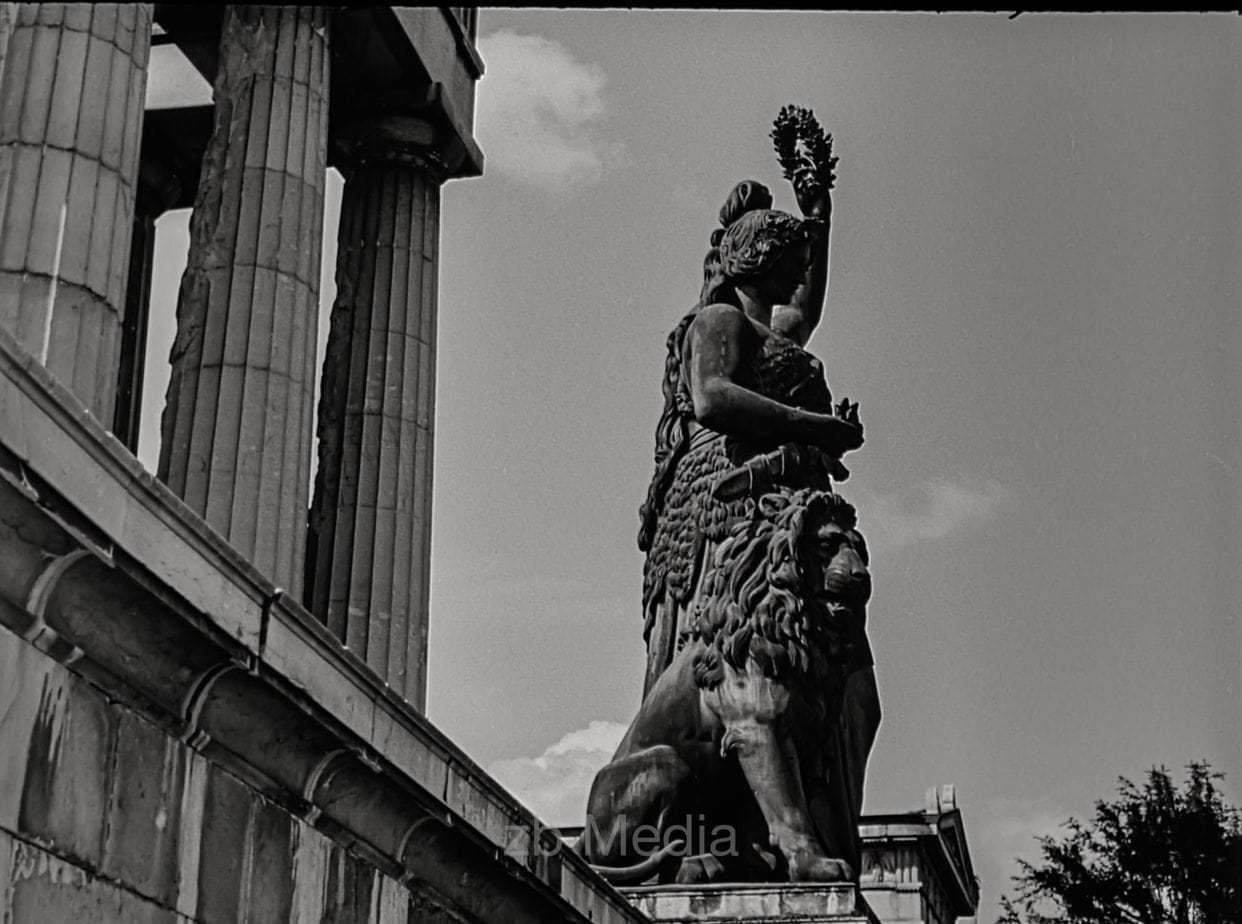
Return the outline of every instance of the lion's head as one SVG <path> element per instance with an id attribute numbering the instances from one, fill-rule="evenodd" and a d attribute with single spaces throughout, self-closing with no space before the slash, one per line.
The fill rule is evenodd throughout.
<path id="1" fill-rule="evenodd" d="M 759 498 L 753 518 L 737 525 L 718 549 L 701 588 L 689 636 L 705 643 L 694 664 L 695 683 L 711 690 L 723 680 L 725 663 L 739 671 L 756 670 L 791 687 L 809 688 L 821 695 L 839 688 L 864 641 L 865 606 L 871 591 L 866 545 L 856 529 L 855 509 L 838 495 L 818 489 L 772 492 Z"/>

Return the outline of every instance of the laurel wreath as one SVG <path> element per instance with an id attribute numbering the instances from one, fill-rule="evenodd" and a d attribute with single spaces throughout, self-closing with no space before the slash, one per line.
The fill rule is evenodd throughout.
<path id="1" fill-rule="evenodd" d="M 786 179 L 793 183 L 798 193 L 814 195 L 833 188 L 836 179 L 834 169 L 838 161 L 832 152 L 832 135 L 824 131 L 811 109 L 792 105 L 785 105 L 775 120 L 771 134 L 777 156 Z"/>

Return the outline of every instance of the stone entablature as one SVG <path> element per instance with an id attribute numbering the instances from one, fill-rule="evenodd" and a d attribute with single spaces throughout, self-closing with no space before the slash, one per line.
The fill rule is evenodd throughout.
<path id="1" fill-rule="evenodd" d="M 485 70 L 471 34 L 463 25 L 462 8 L 359 6 L 333 8 L 331 31 L 333 51 L 330 98 L 333 115 L 328 165 L 337 166 L 335 126 L 347 122 L 351 115 L 376 109 L 417 111 L 438 127 L 437 146 L 445 151 L 449 178 L 480 176 L 485 161 L 473 135 L 475 84 Z M 215 81 L 219 64 L 219 43 L 224 7 L 218 4 L 155 4 L 154 20 L 166 33 L 165 40 L 175 44 L 210 83 Z M 164 111 L 192 113 L 193 109 Z"/>
<path id="2" fill-rule="evenodd" d="M 646 919 L 571 852 L 537 849 L 531 839 L 552 835 L 295 601 L 288 598 L 151 475 L 61 386 L 6 333 L 0 334 L 0 649 L 31 676 L 8 693 L 29 705 L 0 711 L 8 724 L 34 711 L 45 718 L 39 728 L 56 729 L 73 709 L 102 728 L 128 722 L 134 731 L 116 752 L 164 755 L 165 764 L 134 768 L 155 792 L 173 769 L 209 774 L 222 803 L 199 818 L 164 815 L 164 823 L 211 829 L 204 818 L 239 811 L 231 840 L 195 841 L 200 872 L 222 847 L 234 849 L 252 872 L 268 863 L 295 863 L 301 837 L 326 846 L 315 857 L 345 856 L 364 861 L 393 912 L 373 919 L 368 908 L 339 920 L 434 921 L 465 912 L 484 922 L 639 922 Z M 146 886 L 140 874 L 107 875 L 91 861 L 107 848 L 90 847 L 105 825 L 106 805 L 84 801 L 68 821 L 57 821 L 80 792 L 101 791 L 97 765 L 61 740 L 0 723 L 0 739 L 15 743 L 1 768 L 18 804 L 0 811 L 0 853 L 33 869 L 67 864 L 65 876 L 97 891 L 91 901 L 119 908 L 96 920 L 127 921 L 126 902 L 150 901 L 185 920 L 228 921 L 228 912 L 180 906 L 183 885 L 201 896 L 217 894 L 219 884 Z M 153 739 L 152 749 L 140 750 L 138 736 Z M 283 833 L 271 840 L 255 825 Z"/>
<path id="3" fill-rule="evenodd" d="M 923 811 L 863 816 L 859 827 L 863 843 L 863 857 L 860 883 L 864 894 L 882 924 L 954 924 L 959 917 L 975 915 L 979 900 L 979 893 L 953 785 L 929 788 Z"/>

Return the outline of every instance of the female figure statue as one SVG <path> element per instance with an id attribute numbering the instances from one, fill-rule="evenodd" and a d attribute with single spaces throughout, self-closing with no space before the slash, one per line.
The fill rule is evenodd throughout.
<path id="1" fill-rule="evenodd" d="M 768 490 L 833 492 L 833 482 L 849 477 L 840 457 L 864 443 L 856 406 L 845 400 L 834 406 L 821 362 L 803 348 L 820 322 L 827 288 L 832 174 L 831 144 L 808 110 L 787 109 L 772 134 L 804 217 L 773 210 L 771 193 L 755 181 L 739 182 L 725 203 L 704 264 L 704 285 L 698 302 L 669 335 L 663 387 L 666 404 L 656 432 L 655 472 L 641 513 L 640 548 L 647 553 L 644 569 L 644 635 L 648 648 L 644 699 L 694 632 L 695 605 L 716 549 L 741 521 L 764 515 L 757 505 L 759 496 Z M 866 762 L 881 718 L 871 651 L 864 632 L 850 659 L 839 715 L 821 759 L 802 768 L 807 807 L 822 845 L 858 876 L 859 846 L 857 828 Z M 809 147 L 810 158 L 795 151 L 792 124 Z"/>

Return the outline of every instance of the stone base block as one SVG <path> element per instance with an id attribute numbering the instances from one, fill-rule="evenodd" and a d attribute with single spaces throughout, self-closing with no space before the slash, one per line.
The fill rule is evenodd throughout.
<path id="1" fill-rule="evenodd" d="M 880 924 L 854 884 L 764 883 L 746 884 L 709 884 L 689 886 L 648 886 L 620 889 L 624 895 L 656 924 L 696 924 L 700 922 L 716 922 L 720 924 L 767 924 L 775 922 L 805 924 Z"/>

